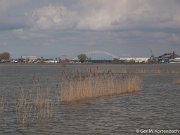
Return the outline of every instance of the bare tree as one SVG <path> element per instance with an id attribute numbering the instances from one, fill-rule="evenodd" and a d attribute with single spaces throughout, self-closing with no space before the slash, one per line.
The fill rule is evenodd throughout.
<path id="1" fill-rule="evenodd" d="M 0 53 L 0 60 L 9 60 L 10 58 L 10 53 L 8 52 L 2 52 L 4 53 Z"/>
<path id="2" fill-rule="evenodd" d="M 82 53 L 83 54 L 79 54 L 78 57 L 78 58 L 81 63 L 84 63 L 87 59 L 88 61 L 88 59 L 87 55 Z"/>

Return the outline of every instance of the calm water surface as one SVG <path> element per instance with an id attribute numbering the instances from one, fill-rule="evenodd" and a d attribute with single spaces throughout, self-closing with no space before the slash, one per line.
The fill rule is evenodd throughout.
<path id="1" fill-rule="evenodd" d="M 6 107 L 5 111 L 0 112 L 0 135 L 37 135 L 60 135 L 58 134 L 67 135 L 84 135 L 88 134 L 92 135 L 96 134 L 103 135 L 136 135 L 136 129 L 180 129 L 180 85 L 173 82 L 180 77 L 180 64 L 154 65 L 17 65 L 4 65 L 0 64 L 0 95 L 3 96 Z M 142 90 L 134 94 L 128 94 L 116 96 L 109 96 L 91 99 L 81 102 L 70 104 L 66 104 L 60 103 L 58 99 L 59 91 L 59 86 L 62 82 L 62 75 L 64 71 L 72 73 L 78 70 L 82 72 L 90 68 L 96 68 L 97 66 L 102 69 L 110 69 L 115 73 L 119 73 L 125 69 L 129 72 L 134 73 L 140 77 L 142 81 Z M 41 84 L 45 91 L 49 93 L 53 99 L 53 116 L 51 120 L 40 122 L 36 122 L 24 127 L 17 124 L 16 107 L 19 95 L 19 88 L 21 83 L 24 87 L 25 91 L 28 91 L 34 77 L 38 78 L 40 84 Z M 145 69 L 146 73 L 134 72 L 140 69 Z M 153 70 L 156 71 L 156 70 L 160 71 L 160 74 L 149 72 Z"/>

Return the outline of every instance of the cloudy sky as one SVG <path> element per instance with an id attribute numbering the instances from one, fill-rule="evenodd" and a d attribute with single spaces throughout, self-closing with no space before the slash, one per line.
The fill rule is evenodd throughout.
<path id="1" fill-rule="evenodd" d="M 165 52 L 171 52 L 175 49 L 175 52 L 180 54 L 180 0 L 0 0 L 0 52 L 9 51 L 13 57 L 19 57 L 25 55 L 33 55 L 47 57 L 62 57 L 65 55 L 70 58 L 72 58 L 82 52 L 108 52 L 120 57 L 150 57 L 150 49 L 152 49 L 155 55 L 160 55 Z"/>

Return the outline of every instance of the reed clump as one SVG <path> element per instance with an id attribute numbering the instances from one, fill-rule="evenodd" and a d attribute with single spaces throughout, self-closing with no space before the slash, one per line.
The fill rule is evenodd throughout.
<path id="1" fill-rule="evenodd" d="M 86 73 L 80 74 L 79 72 L 75 75 L 69 74 L 71 75 L 67 75 L 65 72 L 63 84 L 60 91 L 60 100 L 63 102 L 69 102 L 81 100 L 89 98 L 98 97 L 100 96 L 113 95 L 125 93 L 130 93 L 135 92 L 141 89 L 141 84 L 140 79 L 136 76 L 128 75 L 126 76 L 122 75 L 124 76 L 114 74 L 109 70 L 107 71 L 89 71 Z"/>
<path id="2" fill-rule="evenodd" d="M 20 86 L 20 90 L 18 102 L 16 107 L 17 123 L 24 126 L 27 126 L 33 123 L 42 121 L 43 120 L 47 120 L 51 118 L 52 118 L 53 111 L 52 106 L 52 101 L 45 93 L 41 87 L 37 87 L 37 91 L 35 95 L 34 95 L 31 93 L 25 93 L 24 87 L 22 86 Z"/>
<path id="3" fill-rule="evenodd" d="M 24 89 L 21 85 L 20 88 L 20 89 L 18 102 L 16 107 L 16 111 L 17 121 L 18 124 L 27 125 L 32 122 L 33 119 L 32 114 L 32 109 L 33 107 L 29 100 L 30 99 L 28 98 L 32 96 L 27 97 L 29 96 L 25 95 Z"/>
<path id="4" fill-rule="evenodd" d="M 41 120 L 45 118 L 46 119 L 52 118 L 53 113 L 52 104 L 52 100 L 51 100 L 49 96 L 48 98 L 48 94 L 45 94 L 43 90 L 42 90 L 40 86 L 37 91 L 37 93 L 35 99 L 35 106 L 37 113 L 37 118 Z"/>

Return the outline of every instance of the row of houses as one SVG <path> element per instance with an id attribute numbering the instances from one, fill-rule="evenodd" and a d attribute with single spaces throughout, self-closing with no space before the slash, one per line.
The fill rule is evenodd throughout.
<path id="1" fill-rule="evenodd" d="M 161 63 L 180 63 L 180 55 L 176 54 L 174 51 L 171 53 L 165 53 L 162 55 L 158 57 L 158 61 Z"/>
<path id="2" fill-rule="evenodd" d="M 149 58 L 134 58 L 128 57 L 130 58 L 121 58 L 118 60 L 123 61 L 129 62 L 142 63 L 148 63 Z"/>
<path id="3" fill-rule="evenodd" d="M 117 61 L 119 63 L 180 63 L 180 55 L 176 54 L 174 51 L 171 53 L 165 53 L 157 57 L 152 56 L 149 58 L 134 58 L 130 57 L 128 58 L 124 58 L 114 59 L 113 61 Z M 80 61 L 76 60 L 77 61 L 69 60 L 62 60 L 57 58 L 55 59 L 45 59 L 42 57 L 40 58 L 36 56 L 21 56 L 21 58 L 15 60 L 15 59 L 10 62 L 15 63 L 60 63 L 64 62 L 73 63 L 77 63 Z M 95 63 L 111 63 L 112 61 L 113 60 L 90 60 L 86 62 Z M 1 63 L 5 62 L 1 60 L 0 63 Z"/>
<path id="4" fill-rule="evenodd" d="M 128 58 L 121 58 L 118 60 L 126 62 L 142 63 L 180 63 L 180 55 L 176 54 L 174 51 L 171 53 L 165 53 L 157 57 L 152 56 L 149 58 L 130 58 L 132 57 Z"/>
<path id="5" fill-rule="evenodd" d="M 60 59 L 45 59 L 42 57 L 40 58 L 36 56 L 20 56 L 22 57 L 16 60 L 13 60 L 10 62 L 15 63 L 59 63 L 60 61 Z"/>

